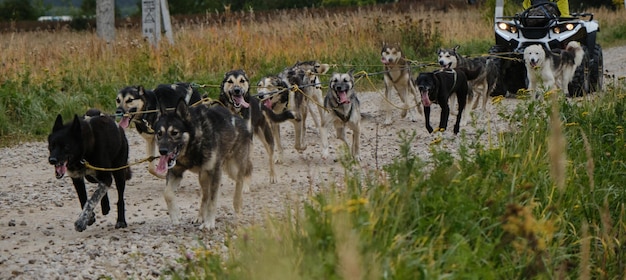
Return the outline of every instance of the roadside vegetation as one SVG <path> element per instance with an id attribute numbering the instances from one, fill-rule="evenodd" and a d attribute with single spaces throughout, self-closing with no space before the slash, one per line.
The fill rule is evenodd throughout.
<path id="1" fill-rule="evenodd" d="M 240 230 L 229 244 L 229 256 L 222 256 L 215 250 L 200 244 L 181 253 L 180 268 L 170 270 L 165 273 L 174 279 L 513 279 L 621 279 L 626 271 L 624 243 L 626 239 L 625 193 L 623 186 L 626 153 L 623 123 L 626 106 L 624 87 L 609 89 L 592 100 L 571 101 L 551 95 L 549 102 L 530 101 L 521 104 L 513 114 L 500 115 L 511 124 L 511 132 L 500 135 L 499 142 L 488 145 L 477 139 L 481 136 L 465 136 L 459 154 L 451 154 L 444 144 L 431 145 L 433 156 L 425 160 L 410 152 L 413 139 L 411 132 L 401 134 L 400 154 L 395 162 L 379 170 L 363 171 L 345 159 L 345 179 L 333 184 L 301 205 L 294 205 L 283 219 L 269 218 L 265 224 Z"/>
<path id="2" fill-rule="evenodd" d="M 614 279 L 626 274 L 625 193 L 623 186 L 626 152 L 624 117 L 626 106 L 624 85 L 610 84 L 605 91 L 585 100 L 562 99 L 553 94 L 543 103 L 528 101 L 519 106 L 513 114 L 499 113 L 511 124 L 511 132 L 500 135 L 498 143 L 483 143 L 475 136 L 465 136 L 460 154 L 451 154 L 440 144 L 432 145 L 432 158 L 421 159 L 409 151 L 414 135 L 409 131 L 398 136 L 402 143 L 397 161 L 379 170 L 365 173 L 345 160 L 345 180 L 331 185 L 302 205 L 296 205 L 281 219 L 268 219 L 265 224 L 243 230 L 229 243 L 230 255 L 224 257 L 199 243 L 196 250 L 181 253 L 181 269 L 166 271 L 174 279 L 220 278 L 243 279 L 430 279 L 440 278 L 509 279 L 525 278 L 542 279 L 576 278 L 587 279 Z M 181 23 L 177 25 L 174 46 L 164 40 L 157 49 L 141 39 L 140 29 L 119 29 L 116 42 L 108 45 L 91 33 L 62 31 L 0 34 L 0 146 L 9 146 L 18 142 L 41 140 L 48 134 L 57 114 L 67 118 L 93 107 L 114 113 L 116 91 L 127 85 L 153 86 L 178 81 L 196 82 L 203 93 L 215 97 L 224 72 L 238 68 L 245 69 L 253 82 L 264 75 L 275 74 L 299 60 L 318 60 L 333 65 L 331 72 L 355 68 L 357 72 L 374 73 L 381 71 L 379 53 L 382 41 L 401 43 L 408 58 L 414 61 L 418 72 L 432 70 L 436 48 L 460 45 L 464 55 L 483 55 L 493 43 L 492 23 L 485 14 L 492 13 L 475 8 L 444 11 L 415 8 L 395 12 L 365 9 L 319 17 L 304 12 L 296 18 L 288 12 L 277 12 L 272 21 L 257 22 L 253 19 L 227 22 L 220 25 Z M 604 48 L 625 44 L 623 13 L 598 8 L 593 11 L 601 26 L 599 41 Z M 373 75 L 358 85 L 364 90 L 381 90 L 382 77 Z"/>

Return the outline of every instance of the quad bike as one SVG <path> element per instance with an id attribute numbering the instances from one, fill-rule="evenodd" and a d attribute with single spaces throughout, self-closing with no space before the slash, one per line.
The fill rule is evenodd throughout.
<path id="1" fill-rule="evenodd" d="M 516 93 L 520 89 L 527 88 L 526 70 L 523 60 L 523 52 L 527 46 L 535 44 L 542 44 L 550 50 L 557 51 L 564 48 L 571 41 L 578 41 L 584 49 L 585 53 L 582 63 L 576 70 L 573 80 L 568 86 L 570 95 L 579 96 L 600 90 L 603 86 L 603 62 L 602 49 L 596 41 L 596 37 L 599 30 L 599 23 L 593 19 L 593 13 L 574 13 L 569 17 L 560 17 L 556 4 L 549 2 L 535 5 L 524 11 L 513 16 L 502 16 L 503 0 L 496 0 L 495 39 L 496 43 L 489 51 L 495 59 L 500 70 L 498 82 L 493 95 L 505 95 L 509 93 Z"/>

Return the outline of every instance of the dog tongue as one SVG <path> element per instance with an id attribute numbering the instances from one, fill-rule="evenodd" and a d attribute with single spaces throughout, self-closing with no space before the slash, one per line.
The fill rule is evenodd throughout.
<path id="1" fill-rule="evenodd" d="M 130 119 L 130 118 L 125 116 L 123 117 L 122 117 L 118 125 L 123 128 L 128 128 Z"/>
<path id="2" fill-rule="evenodd" d="M 160 174 L 165 174 L 167 173 L 167 169 L 169 157 L 168 155 L 163 155 L 159 157 L 159 162 L 156 168 L 156 172 Z"/>
<path id="3" fill-rule="evenodd" d="M 270 109 L 272 109 L 272 103 L 270 98 L 268 98 L 264 100 L 263 103 L 264 106 Z"/>
<path id="4" fill-rule="evenodd" d="M 347 97 L 347 92 L 345 91 L 340 91 L 342 92 L 338 92 L 339 102 L 341 104 L 349 104 L 350 102 Z"/>
<path id="5" fill-rule="evenodd" d="M 55 175 L 58 179 L 62 178 L 67 171 L 67 168 L 65 164 L 61 165 L 56 165 L 55 168 Z"/>
<path id="6" fill-rule="evenodd" d="M 384 64 L 388 64 L 388 62 L 385 58 L 381 58 L 381 62 Z"/>
<path id="7" fill-rule="evenodd" d="M 429 100 L 428 92 L 422 92 L 421 95 L 423 106 L 428 107 L 431 105 L 430 98 Z"/>
<path id="8" fill-rule="evenodd" d="M 242 96 L 238 96 L 234 97 L 234 100 L 240 104 L 241 106 L 245 108 L 249 108 L 250 104 L 246 102 Z"/>

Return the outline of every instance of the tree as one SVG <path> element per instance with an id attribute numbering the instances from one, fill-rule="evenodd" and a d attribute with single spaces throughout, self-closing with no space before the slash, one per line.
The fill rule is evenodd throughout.
<path id="1" fill-rule="evenodd" d="M 6 0 L 0 4 L 0 20 L 5 21 L 33 20 L 36 20 L 39 15 L 38 15 L 37 11 L 32 4 L 31 1 L 17 0 Z"/>

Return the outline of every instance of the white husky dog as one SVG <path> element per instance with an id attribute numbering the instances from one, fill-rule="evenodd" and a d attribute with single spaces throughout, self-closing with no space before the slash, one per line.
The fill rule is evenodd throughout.
<path id="1" fill-rule="evenodd" d="M 537 44 L 528 46 L 524 51 L 524 59 L 527 71 L 527 77 L 529 82 L 528 89 L 534 93 L 541 84 L 544 89 L 550 90 L 557 88 L 562 89 L 565 94 L 569 95 L 568 85 L 572 80 L 577 67 L 582 63 L 584 52 L 579 42 L 572 41 L 567 44 L 567 47 L 558 54 L 548 50 L 545 46 Z"/>

